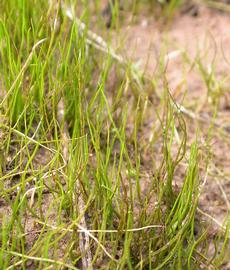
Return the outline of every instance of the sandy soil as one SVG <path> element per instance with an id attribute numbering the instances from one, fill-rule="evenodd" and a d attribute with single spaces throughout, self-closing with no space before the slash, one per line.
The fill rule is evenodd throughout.
<path id="1" fill-rule="evenodd" d="M 178 103 L 182 103 L 187 109 L 202 117 L 204 121 L 199 122 L 192 118 L 185 115 L 189 136 L 189 142 L 195 138 L 196 127 L 200 127 L 201 132 L 202 143 L 204 147 L 207 138 L 207 132 L 208 124 L 211 120 L 213 99 L 207 98 L 208 91 L 207 82 L 212 79 L 212 74 L 219 83 L 210 87 L 213 92 L 208 95 L 221 95 L 220 101 L 218 107 L 218 113 L 215 120 L 216 126 L 213 131 L 214 135 L 211 145 L 211 150 L 213 154 L 213 161 L 210 165 L 210 171 L 201 195 L 200 206 L 203 211 L 210 215 L 222 224 L 226 218 L 229 210 L 230 192 L 230 156 L 229 152 L 230 138 L 229 128 L 230 124 L 230 80 L 229 76 L 230 66 L 230 14 L 215 10 L 202 6 L 197 6 L 196 13 L 189 11 L 176 14 L 172 22 L 166 25 L 161 22 L 157 22 L 151 14 L 150 15 L 136 18 L 136 24 L 131 26 L 128 24 L 122 30 L 119 39 L 115 35 L 114 44 L 117 48 L 124 46 L 128 49 L 122 50 L 122 54 L 126 57 L 137 63 L 140 69 L 145 71 L 148 77 L 159 79 L 160 74 L 159 59 L 163 57 L 163 61 L 165 62 L 166 74 L 170 91 Z M 162 82 L 158 79 L 158 95 L 160 95 Z M 202 77 L 201 67 L 202 65 L 206 73 L 206 83 L 204 77 Z M 219 127 L 224 127 L 224 136 L 219 135 Z M 180 183 L 179 174 L 176 178 Z M 212 228 L 216 228 L 215 223 Z"/>

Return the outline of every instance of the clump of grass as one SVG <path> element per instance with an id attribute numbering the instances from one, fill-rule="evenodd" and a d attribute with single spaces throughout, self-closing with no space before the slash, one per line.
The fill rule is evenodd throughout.
<path id="1" fill-rule="evenodd" d="M 174 102 L 165 84 L 164 95 L 158 105 L 160 128 L 150 141 L 143 136 L 145 132 L 151 133 L 157 121 L 157 116 L 150 130 L 144 129 L 144 123 L 149 120 L 145 111 L 153 106 L 147 95 L 145 101 L 139 87 L 145 87 L 143 78 L 133 78 L 134 73 L 131 65 L 115 62 L 110 53 L 101 52 L 95 45 L 90 46 L 87 27 L 81 32 L 78 24 L 67 19 L 61 5 L 49 5 L 47 1 L 30 2 L 9 0 L 2 2 L 2 11 L 0 20 L 1 80 L 1 113 L 5 119 L 0 123 L 1 133 L 1 158 L 3 162 L 0 181 L 1 193 L 0 269 L 26 268 L 43 269 L 53 267 L 57 269 L 81 269 L 84 255 L 79 245 L 82 233 L 87 234 L 90 239 L 89 248 L 92 254 L 90 264 L 92 268 L 121 269 L 198 269 L 211 266 L 215 269 L 224 261 L 228 244 L 228 230 L 220 239 L 223 243 L 220 254 L 209 260 L 207 249 L 209 245 L 205 232 L 196 219 L 196 214 L 200 192 L 199 163 L 202 159 L 197 139 L 188 147 L 186 126 L 183 116 Z M 174 184 L 175 173 L 182 161 L 187 162 L 183 184 L 180 190 L 176 191 Z M 112 67 L 115 67 L 117 78 L 114 89 L 108 89 Z M 147 162 L 152 168 L 150 178 L 145 179 Z M 85 217 L 87 228 L 81 228 L 81 216 Z M 64 115 L 59 119 L 61 99 L 63 103 Z M 80 198 L 85 202 L 83 210 L 78 207 Z M 86 11 L 80 19 L 87 21 L 88 17 Z M 63 137 L 67 130 L 69 137 Z M 156 158 L 160 162 L 156 166 Z"/>

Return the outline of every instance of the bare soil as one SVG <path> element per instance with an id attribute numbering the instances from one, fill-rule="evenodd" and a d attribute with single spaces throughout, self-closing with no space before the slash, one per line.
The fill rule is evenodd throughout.
<path id="1" fill-rule="evenodd" d="M 230 14 L 212 9 L 200 5 L 196 5 L 196 14 L 190 10 L 177 12 L 170 23 L 164 23 L 157 21 L 151 13 L 135 18 L 136 22 L 133 26 L 128 23 L 123 27 L 119 37 L 116 34 L 112 43 L 118 48 L 122 48 L 124 44 L 125 50 L 121 50 L 122 54 L 136 63 L 140 69 L 149 77 L 158 80 L 157 96 L 160 94 L 163 83 L 160 79 L 160 59 L 163 55 L 169 90 L 176 101 L 182 105 L 201 119 L 200 121 L 193 117 L 185 116 L 187 127 L 189 142 L 194 141 L 196 134 L 196 128 L 199 127 L 200 131 L 201 143 L 204 147 L 208 138 L 208 127 L 211 122 L 213 111 L 213 102 L 217 101 L 217 108 L 218 112 L 215 118 L 215 124 L 213 130 L 213 137 L 211 143 L 212 162 L 210 164 L 210 169 L 202 191 L 200 202 L 200 209 L 215 219 L 221 224 L 228 218 L 230 196 L 230 156 L 229 152 L 230 140 L 230 79 L 229 75 L 230 67 Z M 175 185 L 180 186 L 183 178 L 183 172 L 178 170 L 175 180 Z M 208 87 L 208 83 L 212 84 L 212 75 L 220 85 L 212 85 Z M 218 227 L 214 222 L 212 228 L 214 234 Z M 146 126 L 145 136 L 150 136 L 150 131 Z M 203 66 L 206 78 L 202 74 L 201 67 Z M 150 110 L 149 115 L 154 114 L 154 109 Z M 203 180 L 205 176 L 201 169 L 201 173 Z M 213 222 L 208 217 L 208 223 Z M 213 99 L 208 98 L 208 93 Z M 206 220 L 207 216 L 201 216 Z M 127 15 L 126 20 L 130 21 Z"/>

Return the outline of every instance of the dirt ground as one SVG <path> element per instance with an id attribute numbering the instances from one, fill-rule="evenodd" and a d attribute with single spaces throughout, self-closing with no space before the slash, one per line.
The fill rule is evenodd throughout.
<path id="1" fill-rule="evenodd" d="M 194 114 L 194 116 L 185 115 L 188 131 L 189 141 L 195 140 L 196 132 L 196 127 L 200 127 L 203 146 L 207 137 L 208 124 L 211 122 L 212 108 L 212 101 L 207 98 L 208 91 L 207 82 L 211 80 L 212 74 L 219 83 L 219 86 L 213 85 L 213 95 L 221 95 L 218 106 L 218 114 L 216 115 L 211 146 L 211 151 L 213 155 L 213 160 L 210 166 L 210 172 L 203 187 L 200 202 L 200 209 L 211 217 L 203 216 L 201 217 L 212 223 L 211 216 L 221 224 L 229 218 L 228 212 L 230 211 L 230 156 L 229 152 L 230 140 L 230 79 L 229 75 L 230 65 L 230 17 L 229 13 L 222 12 L 199 5 L 197 5 L 194 15 L 194 9 L 184 10 L 177 12 L 171 22 L 167 24 L 157 21 L 151 14 L 137 17 L 135 25 L 123 27 L 120 36 L 115 35 L 113 43 L 118 48 L 124 45 L 127 49 L 121 50 L 123 55 L 137 64 L 139 68 L 145 72 L 150 78 L 158 78 L 159 60 L 164 53 L 163 59 L 166 69 L 166 75 L 168 82 L 170 92 L 177 102 Z M 206 78 L 202 77 L 201 71 L 198 64 L 199 60 L 205 70 L 210 73 L 205 74 Z M 177 178 L 179 184 L 182 175 L 179 171 Z M 213 222 L 214 235 L 218 226 Z M 159 81 L 158 95 L 160 95 L 161 82 Z M 201 119 L 197 121 L 196 117 Z"/>

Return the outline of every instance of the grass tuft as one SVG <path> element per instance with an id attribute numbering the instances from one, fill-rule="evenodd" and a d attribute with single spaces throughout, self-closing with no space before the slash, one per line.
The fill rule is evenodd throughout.
<path id="1" fill-rule="evenodd" d="M 223 93 L 221 89 L 222 82 L 217 80 L 214 67 L 209 73 L 201 60 L 197 58 L 198 71 L 207 88 L 207 100 L 212 100 L 213 117 L 210 126 L 206 148 L 200 142 L 201 129 L 196 127 L 192 142 L 189 136 L 188 119 L 182 106 L 174 100 L 168 86 L 165 63 L 158 70 L 160 77 L 149 78 L 133 64 L 114 51 L 97 33 L 118 33 L 121 27 L 119 3 L 110 1 L 112 13 L 110 28 L 94 17 L 93 8 L 103 11 L 99 0 L 93 6 L 87 1 L 78 1 L 70 8 L 59 1 L 50 1 L 2 0 L 0 15 L 0 159 L 1 163 L 0 178 L 0 269 L 87 269 L 116 269 L 220 269 L 229 259 L 229 220 L 218 232 L 213 242 L 208 235 L 208 224 L 202 221 L 199 203 L 205 175 L 209 175 L 209 166 L 212 162 L 211 141 L 220 99 Z M 163 2 L 163 13 L 170 19 L 182 1 L 154 1 L 153 5 Z M 133 1 L 132 12 L 137 15 L 144 3 Z M 210 250 L 214 245 L 214 251 L 210 256 Z M 191 65 L 188 58 L 185 64 Z M 74 20 L 78 13 L 80 19 Z M 178 174 L 181 180 L 177 184 Z"/>

